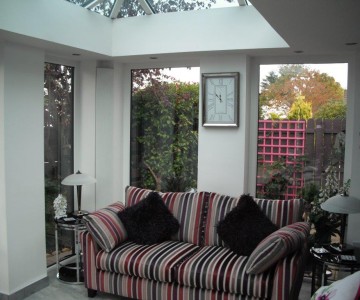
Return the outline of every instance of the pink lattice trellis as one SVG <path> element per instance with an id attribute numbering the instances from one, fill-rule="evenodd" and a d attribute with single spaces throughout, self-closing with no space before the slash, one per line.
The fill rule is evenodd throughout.
<path id="1" fill-rule="evenodd" d="M 299 190 L 303 187 L 304 183 L 303 170 L 304 164 L 301 159 L 304 155 L 305 147 L 306 125 L 306 121 L 282 121 L 260 120 L 258 124 L 258 146 L 257 195 L 264 195 L 266 183 L 265 177 L 269 177 L 269 174 L 273 176 L 272 172 L 278 172 L 270 166 L 277 162 L 283 162 L 288 170 L 295 170 L 288 177 L 290 181 L 286 188 L 285 192 L 281 198 L 286 199 L 296 198 Z"/>

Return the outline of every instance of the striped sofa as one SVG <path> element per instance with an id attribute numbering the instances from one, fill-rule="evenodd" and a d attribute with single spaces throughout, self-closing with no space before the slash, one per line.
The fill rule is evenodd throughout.
<path id="1" fill-rule="evenodd" d="M 159 244 L 149 245 L 138 245 L 126 239 L 126 235 L 116 214 L 127 206 L 135 205 L 152 191 L 129 186 L 126 188 L 125 205 L 120 202 L 114 203 L 89 215 L 86 219 L 88 231 L 81 233 L 84 269 L 84 278 L 89 297 L 94 297 L 98 291 L 135 299 L 160 300 L 182 300 L 192 299 L 196 300 L 267 299 L 288 300 L 297 298 L 301 287 L 304 263 L 307 251 L 307 240 L 309 233 L 309 224 L 301 221 L 303 203 L 300 199 L 290 200 L 273 200 L 255 199 L 260 208 L 280 229 L 263 240 L 249 257 L 238 256 L 225 246 L 217 234 L 216 225 L 229 212 L 236 206 L 240 198 L 206 192 L 186 193 L 160 193 L 162 199 L 181 225 L 178 233 L 170 240 Z"/>

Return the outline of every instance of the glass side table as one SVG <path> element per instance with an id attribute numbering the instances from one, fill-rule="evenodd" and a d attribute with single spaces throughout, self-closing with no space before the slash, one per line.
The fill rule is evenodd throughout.
<path id="1" fill-rule="evenodd" d="M 320 248 L 311 248 L 310 253 L 313 259 L 312 272 L 311 295 L 313 295 L 316 290 L 322 286 L 328 285 L 328 276 L 327 272 L 344 272 L 349 272 L 349 274 L 353 274 L 356 271 L 360 270 L 360 257 L 355 255 L 355 260 L 351 260 L 345 259 L 347 257 L 342 257 L 341 253 L 332 253 L 323 248 L 323 250 Z M 350 256 L 354 256 L 352 253 Z"/>
<path id="2" fill-rule="evenodd" d="M 62 281 L 67 283 L 78 284 L 82 284 L 84 281 L 82 260 L 81 256 L 80 235 L 81 232 L 86 230 L 86 227 L 81 218 L 61 218 L 55 220 L 55 242 L 56 252 L 57 274 L 57 278 Z M 60 262 L 59 255 L 59 240 L 62 240 L 59 236 L 59 231 L 69 231 L 73 232 L 74 238 L 74 245 L 75 263 L 69 263 L 65 264 Z"/>

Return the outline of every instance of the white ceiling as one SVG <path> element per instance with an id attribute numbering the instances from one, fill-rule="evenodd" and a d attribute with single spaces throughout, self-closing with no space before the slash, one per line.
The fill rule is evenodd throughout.
<path id="1" fill-rule="evenodd" d="M 360 44 L 349 46 L 345 43 L 360 43 L 360 1 L 356 0 L 304 0 L 300 1 L 292 0 L 251 0 L 252 4 L 278 34 L 285 40 L 289 47 L 261 49 L 243 49 L 239 50 L 233 49 L 226 52 L 216 49 L 217 53 L 245 53 L 252 56 L 279 55 L 298 55 L 294 51 L 302 51 L 308 55 L 346 54 L 360 51 Z M 43 48 L 47 54 L 71 58 L 73 53 L 80 53 L 81 56 L 75 58 L 81 60 L 87 59 L 110 60 L 114 59 L 126 62 L 140 62 L 149 60 L 149 56 L 157 56 L 159 60 L 197 59 L 203 52 L 165 53 L 151 53 L 144 55 L 128 55 L 120 57 L 114 57 L 74 47 L 67 46 L 41 39 L 14 33 L 0 27 L 0 41 L 3 40 Z M 232 38 L 240 39 L 248 33 L 241 28 L 237 28 L 239 35 Z M 154 38 L 162 38 L 161 36 L 157 37 L 154 31 Z M 231 9 L 242 9 L 240 7 Z"/>
<path id="2" fill-rule="evenodd" d="M 251 2 L 262 15 L 285 41 L 289 44 L 291 51 L 301 50 L 308 54 L 323 54 L 346 53 L 360 50 L 360 5 L 360 1 L 356 0 L 275 0 L 271 1 L 267 0 L 252 0 Z M 358 42 L 359 45 L 351 46 L 344 45 L 352 42 Z"/>

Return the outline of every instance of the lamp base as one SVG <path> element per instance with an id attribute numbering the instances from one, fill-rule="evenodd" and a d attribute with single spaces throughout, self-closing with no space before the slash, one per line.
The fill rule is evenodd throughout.
<path id="1" fill-rule="evenodd" d="M 89 213 L 88 211 L 82 210 L 80 211 L 75 211 L 71 214 L 74 216 L 78 218 L 82 218 L 84 216 L 88 215 Z"/>

